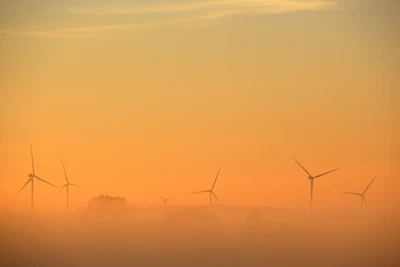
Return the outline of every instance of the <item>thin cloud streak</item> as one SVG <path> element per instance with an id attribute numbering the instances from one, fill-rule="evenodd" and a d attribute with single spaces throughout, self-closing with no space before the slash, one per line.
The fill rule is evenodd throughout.
<path id="1" fill-rule="evenodd" d="M 198 1 L 187 3 L 163 3 L 126 7 L 90 7 L 68 8 L 65 11 L 69 13 L 82 14 L 114 15 L 129 14 L 141 14 L 164 13 L 197 12 L 205 12 L 234 10 L 238 11 L 251 9 L 252 10 L 261 9 L 265 11 L 262 13 L 290 12 L 308 10 L 317 10 L 327 8 L 332 8 L 336 6 L 336 2 L 323 0 L 241 0 L 217 0 L 213 1 Z"/>
<path id="2" fill-rule="evenodd" d="M 178 24 L 186 22 L 195 21 L 199 20 L 199 18 L 197 17 L 189 17 L 185 18 L 168 20 L 163 20 L 145 23 L 133 23 L 127 24 L 109 25 L 86 27 L 65 28 L 60 31 L 67 32 L 93 32 L 97 31 L 114 30 L 119 30 L 136 29 L 152 27 L 158 26 L 169 25 Z"/>
<path id="3" fill-rule="evenodd" d="M 339 8 L 336 1 L 312 0 L 307 1 L 293 0 L 218 0 L 202 2 L 199 1 L 187 3 L 163 3 L 144 5 L 133 7 L 90 7 L 70 8 L 63 10 L 66 12 L 83 15 L 93 14 L 94 15 L 115 15 L 130 14 L 132 15 L 161 13 L 163 14 L 180 15 L 175 19 L 158 19 L 148 22 L 140 22 L 124 24 L 107 25 L 86 27 L 63 28 L 51 30 L 22 31 L 14 30 L 0 30 L 0 34 L 24 36 L 36 36 L 68 38 L 100 38 L 95 33 L 107 31 L 136 29 L 152 27 L 160 27 L 170 25 L 181 25 L 186 27 L 190 27 L 189 22 L 197 22 L 218 20 L 231 17 L 274 14 L 305 11 L 326 10 L 331 10 Z"/>
<path id="4" fill-rule="evenodd" d="M 0 29 L 0 35 L 6 35 L 21 36 L 25 36 L 30 37 L 28 36 L 35 37 L 49 37 L 70 38 L 100 38 L 97 36 L 93 35 L 89 35 L 73 34 L 60 31 L 61 30 L 47 31 L 40 30 L 34 31 L 29 31 L 9 30 L 4 30 Z"/>
<path id="5" fill-rule="evenodd" d="M 226 6 L 227 3 L 231 3 L 231 1 L 211 1 L 203 2 L 197 1 L 199 2 L 183 3 L 167 3 L 169 4 L 161 3 L 155 4 L 143 5 L 132 7 L 133 6 L 117 7 L 105 7 L 88 7 L 68 8 L 64 10 L 69 13 L 80 14 L 96 14 L 100 15 L 105 14 L 113 15 L 128 14 L 140 14 L 163 13 L 169 13 L 184 12 L 205 10 L 213 8 L 220 8 Z"/>
<path id="6" fill-rule="evenodd" d="M 188 16 L 177 19 L 156 21 L 148 23 L 140 23 L 116 25 L 111 25 L 92 27 L 87 27 L 63 29 L 63 31 L 90 31 L 105 30 L 139 28 L 155 26 L 169 25 L 190 22 L 197 22 L 221 19 L 226 17 L 230 17 L 248 15 L 260 15 L 284 13 L 312 10 L 331 10 L 337 8 L 335 2 L 329 1 L 307 1 L 307 2 L 296 0 L 228 0 L 224 1 L 196 2 L 188 4 L 161 5 L 159 6 L 152 5 L 135 9 L 108 7 L 86 7 L 75 9 L 75 11 L 92 14 L 123 14 L 158 13 L 172 13 L 178 11 L 197 11 L 208 10 L 205 12 L 193 12 Z"/>

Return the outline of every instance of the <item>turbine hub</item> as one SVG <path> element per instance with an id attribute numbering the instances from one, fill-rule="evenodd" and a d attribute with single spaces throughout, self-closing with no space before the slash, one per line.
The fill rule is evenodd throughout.
<path id="1" fill-rule="evenodd" d="M 28 177 L 33 178 L 33 174 L 29 173 Z"/>

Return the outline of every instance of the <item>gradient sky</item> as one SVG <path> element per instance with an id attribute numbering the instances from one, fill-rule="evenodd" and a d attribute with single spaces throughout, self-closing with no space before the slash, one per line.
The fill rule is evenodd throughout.
<path id="1" fill-rule="evenodd" d="M 74 188 L 71 193 L 71 205 L 75 210 L 85 206 L 90 197 L 103 193 L 126 196 L 131 203 L 138 206 L 151 206 L 162 204 L 154 193 L 166 195 L 179 193 L 171 204 L 207 204 L 207 195 L 189 195 L 191 191 L 209 189 L 220 164 L 222 168 L 215 192 L 225 204 L 264 205 L 307 208 L 309 201 L 309 182 L 306 175 L 291 158 L 296 157 L 313 175 L 338 167 L 339 171 L 315 181 L 315 206 L 319 208 L 358 206 L 358 198 L 339 194 L 341 190 L 361 192 L 376 174 L 380 175 L 366 197 L 373 207 L 392 206 L 400 201 L 400 145 L 399 140 L 400 36 L 396 21 L 400 14 L 400 5 L 397 1 L 293 0 L 134 1 L 67 1 L 43 0 L 29 1 L 0 1 L 0 185 L 1 207 L 29 208 L 29 188 L 16 196 L 31 170 L 29 146 L 33 145 L 38 175 L 58 185 L 64 182 L 59 156 L 63 157 L 71 182 L 86 186 L 85 190 Z M 37 208 L 58 208 L 65 200 L 64 194 L 50 200 L 57 190 L 36 182 Z"/>

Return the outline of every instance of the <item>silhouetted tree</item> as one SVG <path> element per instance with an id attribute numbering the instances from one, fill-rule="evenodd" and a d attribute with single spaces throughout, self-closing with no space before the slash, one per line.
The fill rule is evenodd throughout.
<path id="1" fill-rule="evenodd" d="M 101 195 L 97 197 L 94 197 L 90 200 L 88 205 L 87 212 L 90 215 L 104 216 L 109 218 L 113 217 L 117 217 L 129 215 L 133 215 L 133 207 L 128 205 L 128 203 L 126 199 L 122 197 L 118 196 Z"/>

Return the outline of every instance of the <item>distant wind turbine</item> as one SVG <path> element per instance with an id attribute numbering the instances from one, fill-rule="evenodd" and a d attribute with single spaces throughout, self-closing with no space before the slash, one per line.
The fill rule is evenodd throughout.
<path id="1" fill-rule="evenodd" d="M 60 157 L 60 159 L 63 169 L 64 173 L 66 182 L 65 183 L 63 187 L 58 191 L 54 197 L 56 197 L 65 187 L 67 192 L 66 196 L 67 196 L 66 208 L 66 212 L 68 215 L 69 209 L 69 186 L 73 186 L 82 188 L 81 186 L 74 184 L 70 183 L 68 180 L 67 174 L 62 160 Z"/>
<path id="2" fill-rule="evenodd" d="M 221 204 L 221 203 L 214 192 L 214 188 L 218 177 L 221 169 L 221 166 L 218 171 L 213 184 L 210 190 L 205 190 L 191 193 L 193 194 L 202 193 L 209 193 L 209 194 L 210 208 L 212 204 L 212 196 L 214 196 L 217 201 Z"/>
<path id="3" fill-rule="evenodd" d="M 157 195 L 163 200 L 164 204 L 165 205 L 166 205 L 168 200 L 174 196 L 170 196 L 166 198 L 165 198 L 162 196 L 158 194 Z"/>
<path id="4" fill-rule="evenodd" d="M 341 192 L 345 194 L 350 194 L 360 196 L 361 206 L 362 209 L 363 207 L 364 202 L 365 204 L 368 208 L 368 205 L 364 196 L 367 191 L 377 176 L 376 174 L 375 176 L 366 188 L 363 193 L 346 192 Z"/>
<path id="5" fill-rule="evenodd" d="M 337 170 L 339 169 L 337 168 L 324 173 L 314 176 L 309 173 L 297 160 L 293 158 L 296 163 L 308 174 L 308 179 L 310 179 L 311 183 L 311 192 L 310 203 L 310 207 L 313 208 L 313 185 L 314 179 L 325 175 Z"/>
<path id="6" fill-rule="evenodd" d="M 31 183 L 31 209 L 33 212 L 34 206 L 34 180 L 36 179 L 43 182 L 48 184 L 54 187 L 58 188 L 58 187 L 37 176 L 36 177 L 35 170 L 33 152 L 32 145 L 31 147 L 31 151 L 32 169 L 32 173 L 29 173 L 28 178 L 29 176 L 29 178 L 23 186 L 18 192 L 17 194 L 18 194 L 22 191 L 24 187 L 30 183 Z"/>

